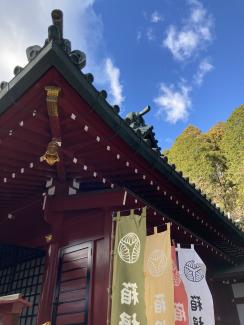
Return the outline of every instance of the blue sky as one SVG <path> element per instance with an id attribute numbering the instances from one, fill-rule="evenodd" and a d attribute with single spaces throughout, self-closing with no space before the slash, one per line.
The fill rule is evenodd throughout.
<path id="1" fill-rule="evenodd" d="M 64 35 L 72 41 L 73 48 L 85 51 L 87 55 L 87 67 L 83 70 L 94 73 L 97 88 L 107 90 L 109 94 L 109 101 L 120 105 L 122 117 L 131 111 L 137 111 L 149 104 L 153 110 L 147 114 L 146 121 L 154 126 L 161 148 L 168 148 L 187 125 L 193 124 L 205 132 L 218 121 L 226 120 L 235 107 L 243 103 L 244 85 L 244 44 L 243 40 L 244 20 L 244 0 L 223 1 L 219 0 L 154 0 L 148 1 L 82 0 L 36 0 L 31 2 L 27 0 L 19 1 L 1 0 L 0 23 L 0 80 L 11 80 L 14 65 L 26 65 L 25 51 L 26 47 L 36 44 L 42 45 L 47 35 L 47 27 L 51 24 L 50 11 L 55 8 L 61 8 L 64 12 Z"/>

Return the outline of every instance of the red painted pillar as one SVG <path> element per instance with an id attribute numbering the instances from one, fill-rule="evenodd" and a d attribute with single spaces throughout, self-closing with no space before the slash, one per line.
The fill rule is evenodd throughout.
<path id="1" fill-rule="evenodd" d="M 51 225 L 52 231 L 49 238 L 45 239 L 50 242 L 47 251 L 45 263 L 45 270 L 43 279 L 42 284 L 42 289 L 40 298 L 39 305 L 37 320 L 36 324 L 39 325 L 52 320 L 53 300 L 55 292 L 57 276 L 59 261 L 59 249 L 60 245 L 59 240 L 62 236 L 63 214 L 53 213 L 50 209 L 50 203 L 52 199 L 50 196 L 47 200 L 44 212 L 44 217 L 45 221 Z"/>
<path id="2" fill-rule="evenodd" d="M 40 325 L 46 322 L 51 321 L 52 317 L 53 300 L 55 289 L 57 272 L 59 260 L 59 245 L 57 241 L 52 241 L 49 245 L 46 256 L 45 269 L 41 294 L 40 299 L 38 314 L 37 321 L 36 325 Z"/>

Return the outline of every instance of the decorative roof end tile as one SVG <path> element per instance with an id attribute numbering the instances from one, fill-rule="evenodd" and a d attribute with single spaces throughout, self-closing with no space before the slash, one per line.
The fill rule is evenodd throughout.
<path id="1" fill-rule="evenodd" d="M 85 67 L 86 63 L 86 57 L 85 53 L 78 50 L 71 51 L 71 43 L 68 39 L 64 39 L 63 36 L 63 12 L 58 9 L 54 9 L 51 14 L 53 23 L 48 29 L 48 38 L 45 42 L 45 45 L 52 41 L 59 45 L 62 49 L 69 57 L 72 62 L 77 68 L 81 69 Z"/>
<path id="2" fill-rule="evenodd" d="M 149 145 L 150 145 L 153 150 L 161 152 L 160 151 L 160 147 L 158 146 L 158 142 L 155 137 L 155 134 L 153 130 L 153 126 L 149 125 L 146 124 L 144 119 L 143 116 L 144 115 L 150 111 L 150 106 L 146 106 L 142 111 L 138 112 L 132 112 L 127 114 L 125 120 L 125 121 L 142 139 Z"/>

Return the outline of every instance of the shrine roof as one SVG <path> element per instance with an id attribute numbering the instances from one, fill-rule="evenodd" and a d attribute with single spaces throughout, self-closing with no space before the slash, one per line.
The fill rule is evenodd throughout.
<path id="1" fill-rule="evenodd" d="M 183 177 L 182 173 L 177 171 L 174 165 L 169 164 L 166 157 L 162 156 L 159 151 L 153 150 L 151 146 L 127 124 L 125 120 L 118 115 L 118 107 L 111 106 L 106 100 L 106 90 L 98 91 L 93 85 L 93 76 L 90 74 L 84 74 L 81 70 L 85 63 L 85 54 L 79 51 L 71 51 L 71 46 L 69 41 L 63 39 L 58 24 L 54 23 L 49 29 L 49 38 L 43 47 L 33 47 L 29 48 L 28 53 L 29 62 L 24 68 L 16 67 L 15 71 L 16 75 L 10 82 L 1 84 L 0 97 L 0 116 L 12 106 L 29 89 L 46 73 L 53 67 L 60 73 L 71 86 L 89 105 L 100 118 L 131 148 L 136 151 L 139 156 L 150 164 L 152 169 L 167 178 L 170 182 L 198 204 L 201 207 L 208 210 L 214 220 L 221 226 L 228 229 L 241 240 L 244 240 L 244 234 L 238 226 L 223 212 L 194 185 L 190 183 L 188 178 Z M 32 54 L 31 50 L 35 51 Z"/>

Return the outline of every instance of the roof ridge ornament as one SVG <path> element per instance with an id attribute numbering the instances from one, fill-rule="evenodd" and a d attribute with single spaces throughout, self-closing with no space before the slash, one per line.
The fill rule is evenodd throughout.
<path id="1" fill-rule="evenodd" d="M 33 61 L 38 55 L 49 43 L 53 42 L 59 46 L 67 56 L 76 68 L 80 70 L 86 66 L 86 54 L 79 50 L 71 50 L 71 44 L 70 40 L 63 38 L 63 12 L 58 9 L 54 9 L 51 14 L 53 24 L 49 26 L 48 31 L 48 37 L 45 41 L 44 46 L 35 45 L 31 46 L 26 49 L 26 55 L 29 62 Z M 20 66 L 16 66 L 13 72 L 16 77 L 24 68 Z M 0 92 L 4 90 L 8 86 L 8 82 L 2 81 L 0 84 Z M 93 82 L 94 78 L 92 74 L 87 74 L 86 77 L 89 83 Z"/>
<path id="2" fill-rule="evenodd" d="M 150 146 L 155 151 L 159 153 L 160 153 L 160 147 L 158 146 L 158 142 L 155 137 L 155 133 L 153 130 L 153 126 L 151 125 L 146 124 L 144 119 L 143 116 L 148 113 L 151 109 L 151 108 L 148 104 L 145 108 L 138 112 L 131 112 L 127 114 L 125 118 L 125 122 Z"/>
<path id="3" fill-rule="evenodd" d="M 75 66 L 80 69 L 84 68 L 86 64 L 86 57 L 85 53 L 79 50 L 75 50 L 71 51 L 71 44 L 70 40 L 66 39 L 63 38 L 63 13 L 62 11 L 58 9 L 54 9 L 51 14 L 53 23 L 48 29 L 48 39 L 45 41 L 45 45 L 52 41 L 59 45 L 68 56 Z"/>
<path id="4" fill-rule="evenodd" d="M 28 61 L 29 62 L 30 62 L 38 55 L 42 48 L 40 46 L 36 45 L 32 46 L 31 46 L 26 49 L 26 53 Z"/>
<path id="5" fill-rule="evenodd" d="M 3 80 L 0 84 L 0 91 L 4 89 L 4 88 L 8 86 L 8 82 L 4 81 Z"/>
<path id="6" fill-rule="evenodd" d="M 51 14 L 53 24 L 49 26 L 48 31 L 48 38 L 46 39 L 43 47 L 36 45 L 31 46 L 26 49 L 26 55 L 29 63 L 37 57 L 37 56 L 46 45 L 53 41 L 66 53 L 72 63 L 79 69 L 83 69 L 86 65 L 86 54 L 79 50 L 71 50 L 71 44 L 70 40 L 63 38 L 63 12 L 58 9 L 54 9 Z M 21 72 L 23 68 L 17 65 L 14 69 L 14 74 L 15 76 Z M 6 83 L 1 86 L 0 91 L 5 87 L 6 87 L 7 83 Z"/>

